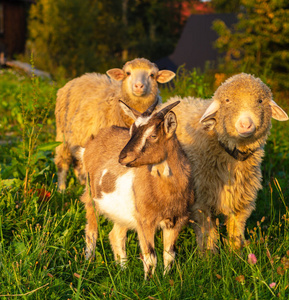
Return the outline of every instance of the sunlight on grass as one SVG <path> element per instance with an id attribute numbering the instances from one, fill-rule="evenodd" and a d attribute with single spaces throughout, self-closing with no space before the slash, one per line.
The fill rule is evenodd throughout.
<path id="1" fill-rule="evenodd" d="M 79 200 L 83 190 L 71 170 L 69 174 L 70 181 L 66 193 L 57 193 L 56 182 L 56 169 L 53 161 L 54 150 L 57 145 L 54 141 L 55 133 L 54 107 L 57 84 L 34 78 L 30 79 L 13 72 L 1 70 L 0 93 L 0 122 L 1 144 L 0 167 L 0 296 L 4 298 L 45 299 L 271 299 L 275 297 L 286 300 L 289 295 L 288 273 L 289 267 L 289 213 L 288 209 L 289 183 L 289 149 L 288 124 L 273 123 L 272 133 L 266 146 L 266 155 L 262 164 L 263 188 L 258 195 L 257 206 L 247 225 L 245 246 L 240 252 L 233 251 L 226 243 L 224 220 L 218 222 L 219 233 L 222 238 L 219 243 L 219 252 L 216 256 L 209 253 L 201 254 L 198 250 L 193 229 L 189 226 L 182 230 L 176 244 L 176 262 L 168 274 L 163 277 L 162 254 L 163 249 L 161 232 L 156 233 L 156 248 L 158 263 L 155 276 L 145 281 L 136 232 L 129 232 L 127 244 L 128 263 L 126 268 L 122 269 L 115 263 L 108 237 L 112 224 L 103 217 L 99 218 L 99 237 L 94 260 L 85 261 L 85 248 L 84 231 L 86 219 L 83 205 Z M 195 71 L 187 74 L 182 74 L 175 81 L 175 87 L 183 96 L 194 95 L 200 97 L 209 97 L 212 93 L 210 80 Z M 173 91 L 166 87 L 160 91 L 167 97 Z M 196 90 L 199 85 L 208 88 Z"/>

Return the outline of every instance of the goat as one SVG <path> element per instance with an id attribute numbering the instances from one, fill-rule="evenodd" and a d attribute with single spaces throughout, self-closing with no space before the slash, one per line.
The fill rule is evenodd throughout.
<path id="1" fill-rule="evenodd" d="M 135 121 L 129 129 L 114 126 L 102 130 L 79 151 L 81 155 L 85 169 L 88 175 L 89 186 L 81 197 L 81 201 L 85 204 L 87 221 L 86 230 L 86 258 L 93 256 L 95 250 L 97 237 L 97 215 L 101 214 L 113 221 L 114 226 L 109 236 L 115 259 L 123 266 L 127 257 L 125 247 L 127 229 L 133 229 L 137 231 L 143 258 L 145 278 L 150 270 L 154 273 L 157 261 L 154 244 L 154 236 L 157 228 L 161 227 L 163 231 L 164 250 L 163 255 L 165 272 L 169 270 L 175 256 L 174 244 L 182 227 L 188 220 L 188 210 L 189 204 L 194 202 L 191 166 L 176 137 L 177 120 L 175 114 L 170 110 L 180 102 L 173 103 L 154 114 L 152 113 L 157 104 L 157 101 L 142 114 L 122 103 L 123 110 Z"/>

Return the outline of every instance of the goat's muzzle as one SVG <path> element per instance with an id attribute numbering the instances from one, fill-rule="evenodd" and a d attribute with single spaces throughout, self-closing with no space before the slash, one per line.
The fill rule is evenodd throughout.
<path id="1" fill-rule="evenodd" d="M 122 165 L 129 167 L 131 167 L 133 162 L 137 159 L 136 158 L 134 155 L 126 155 L 128 154 L 122 151 L 119 156 L 119 163 Z"/>

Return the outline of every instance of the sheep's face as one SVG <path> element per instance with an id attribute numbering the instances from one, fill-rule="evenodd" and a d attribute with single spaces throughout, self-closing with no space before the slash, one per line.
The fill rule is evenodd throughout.
<path id="1" fill-rule="evenodd" d="M 256 140 L 267 134 L 271 126 L 271 117 L 280 120 L 287 120 L 288 116 L 272 99 L 272 94 L 269 88 L 260 79 L 250 75 L 243 73 L 230 78 L 216 90 L 213 98 L 214 100 L 201 119 L 200 122 L 207 125 L 209 129 L 215 128 L 218 133 L 228 136 L 238 141 L 242 140 L 251 141 Z"/>
<path id="2" fill-rule="evenodd" d="M 155 98 L 158 92 L 158 83 L 165 83 L 171 80 L 175 75 L 175 73 L 171 71 L 165 70 L 160 71 L 155 64 L 143 58 L 138 58 L 128 62 L 124 65 L 123 69 L 112 69 L 106 72 L 110 77 L 116 80 L 122 80 L 122 91 L 126 98 L 143 97 L 151 97 Z"/>
<path id="3" fill-rule="evenodd" d="M 128 167 L 137 167 L 143 165 L 147 165 L 158 164 L 164 161 L 167 157 L 167 143 L 173 136 L 177 127 L 177 121 L 176 116 L 170 109 L 180 102 L 176 102 L 166 107 L 162 111 L 152 115 L 144 113 L 138 117 L 130 129 L 130 134 L 131 138 L 125 147 L 121 152 L 119 156 L 119 163 Z"/>

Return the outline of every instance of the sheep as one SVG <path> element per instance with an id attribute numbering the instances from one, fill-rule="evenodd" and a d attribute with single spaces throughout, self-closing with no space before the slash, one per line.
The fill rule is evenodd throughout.
<path id="1" fill-rule="evenodd" d="M 178 101 L 182 102 L 173 110 L 176 114 L 179 124 L 176 133 L 182 147 L 191 161 L 195 188 L 195 201 L 191 209 L 191 219 L 195 222 L 193 226 L 196 233 L 197 242 L 201 251 L 209 250 L 216 252 L 218 248 L 216 244 L 219 237 L 216 228 L 216 216 L 220 214 L 225 215 L 228 239 L 224 242 L 228 242 L 231 249 L 239 249 L 243 246 L 245 225 L 254 208 L 258 190 L 262 187 L 261 182 L 262 178 L 260 166 L 264 155 L 264 148 L 271 126 L 271 117 L 280 121 L 288 120 L 287 114 L 273 100 L 271 90 L 260 79 L 248 74 L 242 73 L 233 76 L 225 81 L 214 93 L 212 100 L 195 99 L 191 97 L 182 99 L 177 96 L 170 98 L 166 104 Z"/>
<path id="2" fill-rule="evenodd" d="M 86 258 L 90 259 L 94 254 L 97 237 L 97 215 L 103 215 L 113 221 L 114 225 L 109 237 L 114 254 L 115 261 L 124 266 L 127 257 L 125 247 L 127 229 L 132 229 L 137 231 L 142 254 L 145 275 L 146 279 L 149 271 L 154 274 L 157 261 L 154 245 L 154 237 L 157 227 L 161 227 L 163 231 L 164 250 L 163 254 L 164 264 L 164 273 L 169 270 L 175 257 L 174 244 L 182 227 L 188 221 L 188 206 L 194 201 L 191 168 L 190 163 L 176 137 L 175 132 L 177 125 L 177 120 L 174 113 L 170 111 L 178 102 L 166 106 L 159 113 L 151 114 L 157 103 L 153 104 L 147 111 L 141 114 L 122 103 L 123 108 L 129 116 L 135 119 L 135 123 L 129 129 L 115 126 L 103 129 L 92 139 L 88 141 L 85 147 L 77 150 L 83 162 L 87 175 L 87 187 L 80 200 L 85 204 L 87 222 L 86 229 Z"/>
<path id="3" fill-rule="evenodd" d="M 64 142 L 56 148 L 55 163 L 58 170 L 58 189 L 63 192 L 66 187 L 66 179 L 70 164 L 73 162 L 74 166 L 74 172 L 82 184 L 86 183 L 81 163 L 71 154 L 71 149 L 77 145 L 84 146 L 87 141 L 92 135 L 96 135 L 100 129 L 113 125 L 129 127 L 133 121 L 124 114 L 120 108 L 118 100 L 121 99 L 130 106 L 140 111 L 144 111 L 157 99 L 160 104 L 161 100 L 158 89 L 158 83 L 165 83 L 171 80 L 175 76 L 174 72 L 166 70 L 159 70 L 155 64 L 144 58 L 138 58 L 126 63 L 122 69 L 115 68 L 107 71 L 107 75 L 113 80 L 110 80 L 105 74 L 89 73 L 70 81 L 58 91 L 57 96 L 55 112 L 56 120 L 56 141 Z"/>

